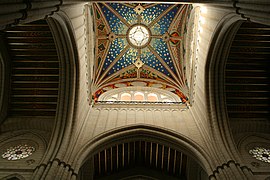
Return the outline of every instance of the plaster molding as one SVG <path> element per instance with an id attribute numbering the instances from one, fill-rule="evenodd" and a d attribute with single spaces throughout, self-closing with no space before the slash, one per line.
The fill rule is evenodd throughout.
<path id="1" fill-rule="evenodd" d="M 141 103 L 139 104 L 124 104 L 126 103 L 112 104 L 104 103 L 104 105 L 101 101 L 101 103 L 95 104 L 93 107 L 93 109 L 104 110 L 104 109 L 112 111 L 111 110 L 123 111 L 121 110 L 130 111 L 128 110 L 140 111 L 164 111 L 175 112 L 175 111 L 179 112 L 187 111 L 188 109 L 188 107 L 184 104 L 154 104 L 156 103 L 150 104 L 152 103 L 146 104 Z"/>

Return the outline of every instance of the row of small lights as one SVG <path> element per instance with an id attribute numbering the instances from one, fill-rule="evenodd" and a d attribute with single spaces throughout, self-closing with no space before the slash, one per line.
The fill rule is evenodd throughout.
<path id="1" fill-rule="evenodd" d="M 201 40 L 201 36 L 203 31 L 203 27 L 202 27 L 205 23 L 206 21 L 204 17 L 202 15 L 207 13 L 207 8 L 205 6 L 201 6 L 199 7 L 200 9 L 198 15 L 197 13 L 198 21 L 198 26 L 196 28 L 197 32 L 197 36 L 196 36 L 197 38 L 195 43 L 196 51 L 194 52 L 195 58 L 194 75 L 193 84 L 194 82 L 193 86 L 195 87 L 196 83 L 195 78 L 196 80 L 197 65 L 199 53 L 199 47 Z M 194 103 L 195 92 L 193 89 L 193 98 L 192 102 Z"/>
<path id="2" fill-rule="evenodd" d="M 89 74 L 91 70 L 89 72 L 89 68 L 93 68 L 91 67 L 89 67 L 88 61 L 89 63 L 88 57 L 88 53 L 85 53 L 85 57 L 83 58 L 85 58 L 86 74 L 85 73 L 86 77 L 86 81 L 87 89 L 86 87 L 87 93 L 86 91 L 87 95 L 87 100 L 90 107 L 91 105 L 91 101 L 90 96 L 91 98 L 90 83 L 92 74 L 89 75 Z M 87 21 L 88 13 L 90 13 L 89 10 L 91 8 L 93 7 L 85 6 L 84 7 L 84 14 L 85 12 L 84 21 L 84 34 L 86 35 L 87 33 L 87 27 L 86 27 L 88 23 L 85 21 Z M 87 36 L 85 36 L 84 39 L 85 43 L 87 44 L 89 40 L 88 38 L 87 40 Z M 85 48 L 85 52 L 88 52 L 88 49 L 86 45 Z M 87 7 L 88 9 L 86 9 Z"/>

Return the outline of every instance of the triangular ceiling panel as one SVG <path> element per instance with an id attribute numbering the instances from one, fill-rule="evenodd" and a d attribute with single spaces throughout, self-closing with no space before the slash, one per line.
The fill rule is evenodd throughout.
<path id="1" fill-rule="evenodd" d="M 161 62 L 164 61 L 164 63 L 168 66 L 168 70 L 169 69 L 175 73 L 175 68 L 173 64 L 171 56 L 167 45 L 166 42 L 165 42 L 161 39 L 156 39 L 152 41 L 151 41 L 150 45 L 152 46 L 155 51 L 162 60 L 160 60 Z"/>
<path id="2" fill-rule="evenodd" d="M 160 14 L 170 7 L 170 5 L 168 4 L 152 4 L 148 5 L 146 4 L 142 6 L 144 7 L 142 8 L 145 8 L 141 14 L 142 19 L 142 23 L 146 24 L 144 25 L 148 25 L 152 22 L 157 18 L 161 15 Z"/>
<path id="3" fill-rule="evenodd" d="M 96 24 L 95 29 L 96 27 L 95 32 L 97 32 L 98 37 L 102 36 L 106 36 L 110 31 L 110 30 L 107 23 L 106 19 L 104 18 L 102 13 L 99 8 L 98 9 L 96 5 L 95 8 L 96 6 L 95 11 L 95 22 Z"/>
<path id="4" fill-rule="evenodd" d="M 110 3 L 107 5 L 110 5 L 115 11 L 119 13 L 119 15 L 125 19 L 129 24 L 135 24 L 137 21 L 137 13 L 133 10 L 135 9 L 124 4 L 116 3 Z"/>
<path id="5" fill-rule="evenodd" d="M 129 49 L 128 49 L 126 53 L 120 58 L 110 70 L 107 75 L 108 76 L 118 72 L 122 69 L 126 68 L 128 66 L 132 65 L 135 60 L 136 62 L 136 58 L 138 53 L 136 49 L 131 48 Z"/>
<path id="6" fill-rule="evenodd" d="M 153 29 L 152 33 L 154 34 L 161 35 L 165 34 L 168 30 L 168 29 L 171 24 L 171 22 L 172 22 L 180 7 L 179 5 L 172 5 L 170 6 L 169 6 L 165 12 L 167 12 L 164 16 L 160 16 L 159 15 L 158 20 L 155 24 L 154 23 L 152 29 Z M 160 17 L 161 17 L 160 20 L 159 17 Z"/>
<path id="7" fill-rule="evenodd" d="M 113 9 L 109 4 L 105 4 L 105 3 L 103 4 L 99 4 L 109 25 L 110 27 L 112 32 L 116 34 L 126 34 L 128 28 L 121 20 L 121 16 L 117 16 L 118 12 Z"/>
<path id="8" fill-rule="evenodd" d="M 118 62 L 114 60 L 117 58 L 117 59 L 121 59 L 120 53 L 124 51 L 124 50 L 127 45 L 127 41 L 125 39 L 121 38 L 116 38 L 116 39 L 112 41 L 110 46 L 109 49 L 109 50 L 106 57 L 105 58 L 105 63 L 103 65 L 102 71 L 105 72 L 110 65 L 114 62 Z"/>
<path id="9" fill-rule="evenodd" d="M 169 77 L 171 77 L 171 75 L 166 68 L 165 68 L 157 57 L 157 56 L 154 55 L 148 48 L 144 48 L 141 52 L 142 52 L 141 59 L 143 63 L 144 63 L 150 67 L 160 72 Z"/>

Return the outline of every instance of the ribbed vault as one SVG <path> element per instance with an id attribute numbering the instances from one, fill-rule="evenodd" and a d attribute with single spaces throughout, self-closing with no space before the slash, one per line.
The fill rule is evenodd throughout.
<path id="1" fill-rule="evenodd" d="M 92 86 L 93 94 L 93 100 L 97 101 L 98 97 L 105 92 L 117 88 L 123 88 L 131 86 L 153 87 L 167 90 L 176 94 L 181 98 L 182 102 L 186 102 L 188 98 L 189 89 L 187 84 L 187 80 L 185 76 L 184 57 L 186 49 L 183 44 L 183 40 L 187 33 L 187 29 L 186 25 L 189 20 L 189 15 L 193 7 L 186 4 L 167 4 L 145 3 L 93 3 L 94 30 L 96 38 L 95 49 L 94 77 Z M 138 45 L 131 43 L 138 37 Z"/>

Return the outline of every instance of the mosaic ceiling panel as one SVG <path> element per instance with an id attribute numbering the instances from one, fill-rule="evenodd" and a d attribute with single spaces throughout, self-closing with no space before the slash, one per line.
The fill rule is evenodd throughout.
<path id="1" fill-rule="evenodd" d="M 95 73 L 93 89 L 93 99 L 97 100 L 98 96 L 107 90 L 119 87 L 117 85 L 121 84 L 121 87 L 141 85 L 152 87 L 157 87 L 171 91 L 177 94 L 185 102 L 188 98 L 188 88 L 185 81 L 183 62 L 182 46 L 182 41 L 184 34 L 185 25 L 188 20 L 188 13 L 191 11 L 192 7 L 188 5 L 154 4 L 145 4 L 133 3 L 129 4 L 109 3 L 93 3 L 94 24 L 96 37 L 95 58 Z"/>

